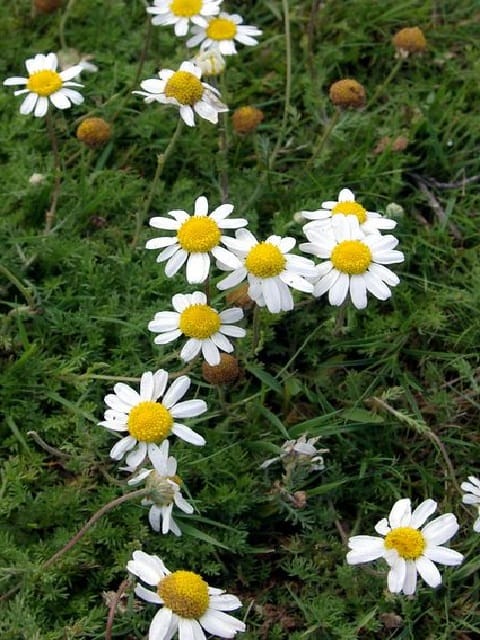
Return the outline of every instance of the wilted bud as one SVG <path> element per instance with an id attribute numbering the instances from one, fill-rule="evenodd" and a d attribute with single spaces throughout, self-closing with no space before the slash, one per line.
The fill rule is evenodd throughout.
<path id="1" fill-rule="evenodd" d="M 112 132 L 111 126 L 102 118 L 96 117 L 90 117 L 82 121 L 78 127 L 76 133 L 77 139 L 93 149 L 98 148 L 106 144 L 110 140 Z"/>
<path id="2" fill-rule="evenodd" d="M 40 13 L 47 14 L 52 13 L 62 6 L 64 0 L 34 0 L 33 3 L 36 10 Z"/>
<path id="3" fill-rule="evenodd" d="M 202 374 L 205 380 L 210 383 L 216 385 L 228 384 L 234 382 L 238 377 L 240 372 L 237 358 L 227 353 L 220 353 L 220 364 L 213 366 L 205 361 L 202 364 Z"/>
<path id="4" fill-rule="evenodd" d="M 387 205 L 385 209 L 385 215 L 389 218 L 396 219 L 400 219 L 404 217 L 404 208 L 400 205 L 396 203 L 392 202 Z"/>
<path id="5" fill-rule="evenodd" d="M 220 75 L 225 69 L 226 65 L 225 60 L 217 48 L 213 47 L 208 50 L 199 52 L 192 60 L 196 65 L 200 67 L 203 76 L 213 76 Z"/>
<path id="6" fill-rule="evenodd" d="M 33 173 L 28 180 L 29 184 L 36 185 L 42 184 L 45 180 L 45 175 L 40 173 Z"/>
<path id="7" fill-rule="evenodd" d="M 264 116 L 263 112 L 258 108 L 250 106 L 242 106 L 235 110 L 232 116 L 233 127 L 236 133 L 243 134 L 247 134 L 253 132 L 263 120 Z"/>
<path id="8" fill-rule="evenodd" d="M 396 50 L 397 57 L 407 58 L 412 53 L 423 53 L 427 47 L 427 42 L 422 30 L 418 27 L 408 27 L 402 29 L 395 34 L 392 39 L 392 42 Z"/>
<path id="9" fill-rule="evenodd" d="M 248 310 L 252 308 L 254 304 L 248 293 L 249 286 L 248 283 L 243 283 L 243 284 L 228 292 L 226 296 L 226 300 L 229 305 L 240 307 L 244 310 Z"/>
<path id="10" fill-rule="evenodd" d="M 333 104 L 340 107 L 360 108 L 364 106 L 366 101 L 366 93 L 364 88 L 360 83 L 353 79 L 343 79 L 332 84 L 329 91 L 330 98 Z"/>

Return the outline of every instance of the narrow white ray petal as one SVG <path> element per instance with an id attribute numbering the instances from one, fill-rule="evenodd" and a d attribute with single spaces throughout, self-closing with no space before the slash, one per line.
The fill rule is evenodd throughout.
<path id="1" fill-rule="evenodd" d="M 430 587 L 435 588 L 441 584 L 442 580 L 440 573 L 437 568 L 431 560 L 424 556 L 422 556 L 416 560 L 416 564 L 418 572 L 423 579 Z"/>
<path id="2" fill-rule="evenodd" d="M 174 380 L 168 390 L 165 394 L 163 398 L 162 402 L 167 409 L 169 409 L 183 397 L 190 387 L 191 381 L 188 376 L 183 375 Z"/>
<path id="3" fill-rule="evenodd" d="M 174 418 L 179 418 L 194 417 L 202 414 L 207 411 L 208 407 L 205 401 L 200 399 L 193 399 L 182 402 L 180 402 L 174 405 L 171 410 L 171 413 Z"/>
<path id="4" fill-rule="evenodd" d="M 204 438 L 199 434 L 195 432 L 190 428 L 180 423 L 174 423 L 172 429 L 172 433 L 181 439 L 194 445 L 199 446 L 203 446 L 206 442 Z"/>

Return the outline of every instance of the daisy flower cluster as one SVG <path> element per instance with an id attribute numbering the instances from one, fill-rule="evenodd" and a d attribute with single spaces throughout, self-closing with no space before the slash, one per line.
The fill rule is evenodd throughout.
<path id="1" fill-rule="evenodd" d="M 404 254 L 396 248 L 399 240 L 391 234 L 382 234 L 382 230 L 392 230 L 396 225 L 395 221 L 384 217 L 376 212 L 369 211 L 355 199 L 354 193 L 345 187 L 340 192 L 337 201 L 322 202 L 320 210 L 300 212 L 300 216 L 310 221 L 302 227 L 308 242 L 299 245 L 301 250 L 323 260 L 317 266 L 313 279 L 313 295 L 319 297 L 328 292 L 328 300 L 331 305 L 340 306 L 349 298 L 356 308 L 361 309 L 367 307 L 367 292 L 381 300 L 387 300 L 391 295 L 391 288 L 399 284 L 400 280 L 396 274 L 385 265 L 404 262 Z"/>
<path id="2" fill-rule="evenodd" d="M 154 0 L 153 5 L 147 7 L 147 11 L 152 17 L 152 25 L 173 26 L 175 35 L 179 37 L 190 36 L 186 42 L 187 48 L 201 47 L 193 59 L 182 62 L 179 68 L 175 70 L 165 68 L 160 70 L 157 78 L 148 79 L 141 82 L 141 90 L 132 92 L 143 96 L 146 103 L 154 102 L 176 106 L 184 123 L 191 127 L 195 126 L 195 115 L 207 120 L 213 124 L 217 124 L 219 114 L 228 111 L 227 105 L 222 102 L 218 89 L 202 80 L 202 76 L 214 76 L 225 71 L 225 61 L 223 57 L 237 54 L 236 43 L 251 46 L 258 44 L 256 38 L 263 32 L 256 27 L 243 24 L 243 19 L 240 15 L 227 13 L 221 10 L 222 0 Z"/>

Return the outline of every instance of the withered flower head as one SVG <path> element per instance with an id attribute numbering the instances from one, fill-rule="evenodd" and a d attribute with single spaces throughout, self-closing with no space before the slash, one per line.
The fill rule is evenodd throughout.
<path id="1" fill-rule="evenodd" d="M 263 112 L 258 108 L 251 106 L 242 106 L 235 110 L 232 116 L 233 127 L 236 133 L 243 134 L 247 134 L 253 132 L 263 120 L 264 116 Z"/>
<path id="2" fill-rule="evenodd" d="M 98 148 L 106 144 L 110 140 L 112 133 L 112 127 L 103 118 L 95 117 L 91 117 L 83 120 L 78 127 L 76 133 L 77 139 L 93 149 Z"/>
<path id="3" fill-rule="evenodd" d="M 353 79 L 343 79 L 332 84 L 329 91 L 330 99 L 334 105 L 345 108 L 349 107 L 358 109 L 364 106 L 366 101 L 366 93 L 364 87 L 357 81 Z"/>

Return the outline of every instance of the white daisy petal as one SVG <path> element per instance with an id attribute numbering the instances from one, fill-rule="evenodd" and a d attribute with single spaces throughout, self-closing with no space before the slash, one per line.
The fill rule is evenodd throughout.
<path id="1" fill-rule="evenodd" d="M 452 549 L 440 546 L 430 546 L 425 550 L 424 554 L 427 558 L 435 562 L 445 565 L 451 566 L 455 566 L 459 565 L 463 562 L 464 556 L 460 553 Z"/>
<path id="2" fill-rule="evenodd" d="M 411 517 L 410 526 L 414 528 L 418 528 L 423 525 L 430 516 L 435 512 L 437 508 L 437 504 L 434 500 L 428 499 L 421 503 L 412 513 Z"/>
<path id="3" fill-rule="evenodd" d="M 223 638 L 233 638 L 237 632 L 244 632 L 246 629 L 245 623 L 221 611 L 210 609 L 200 618 L 200 623 L 208 633 Z"/>
<path id="4" fill-rule="evenodd" d="M 199 399 L 195 399 L 178 403 L 171 409 L 171 413 L 174 418 L 178 418 L 193 417 L 197 416 L 207 411 L 208 407 L 205 401 Z"/>
<path id="5" fill-rule="evenodd" d="M 162 601 L 156 592 L 153 592 L 138 584 L 135 588 L 135 594 L 144 600 L 151 603 L 160 604 Z"/>
<path id="6" fill-rule="evenodd" d="M 440 574 L 437 568 L 434 563 L 425 556 L 422 556 L 416 560 L 416 565 L 418 572 L 428 585 L 433 588 L 438 587 L 442 583 L 442 579 Z"/>
<path id="7" fill-rule="evenodd" d="M 398 593 L 402 591 L 405 582 L 406 576 L 406 562 L 402 557 L 397 557 L 390 569 L 387 580 L 389 590 L 393 593 Z"/>
<path id="8" fill-rule="evenodd" d="M 114 460 L 120 460 L 124 456 L 126 452 L 133 448 L 136 444 L 137 440 L 130 436 L 126 436 L 128 437 L 123 438 L 113 446 L 110 452 L 110 457 Z"/>
<path id="9" fill-rule="evenodd" d="M 417 568 L 415 562 L 411 560 L 407 560 L 405 564 L 406 564 L 406 570 L 404 582 L 403 587 L 403 591 L 405 595 L 412 595 L 415 593 L 417 584 Z"/>
<path id="10" fill-rule="evenodd" d="M 456 518 L 453 514 L 447 513 L 436 518 L 422 529 L 422 533 L 430 545 L 440 545 L 448 540 L 458 531 L 459 527 Z"/>
<path id="11" fill-rule="evenodd" d="M 190 387 L 192 381 L 186 376 L 180 376 L 172 382 L 171 386 L 165 394 L 162 402 L 167 409 L 171 408 L 183 397 Z"/>
<path id="12" fill-rule="evenodd" d="M 174 423 L 172 429 L 172 433 L 183 440 L 197 446 L 202 446 L 206 444 L 205 440 L 202 436 L 183 424 L 178 423 Z"/>

